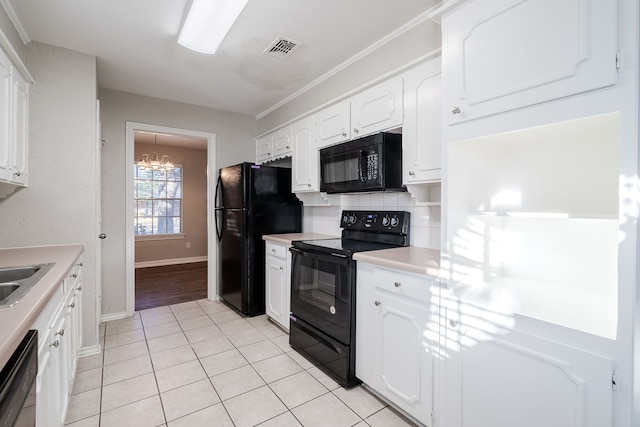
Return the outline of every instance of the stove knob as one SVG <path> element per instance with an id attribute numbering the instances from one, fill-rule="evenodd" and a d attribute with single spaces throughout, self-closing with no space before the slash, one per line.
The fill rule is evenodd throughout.
<path id="1" fill-rule="evenodd" d="M 348 215 L 346 213 L 343 217 L 342 221 L 343 223 L 347 223 L 349 219 Z"/>
<path id="2" fill-rule="evenodd" d="M 349 223 L 351 224 L 355 224 L 357 220 L 357 218 L 355 214 L 352 214 L 349 218 Z"/>
<path id="3" fill-rule="evenodd" d="M 388 215 L 385 215 L 382 220 L 382 225 L 386 227 L 389 226 L 390 222 Z"/>
<path id="4" fill-rule="evenodd" d="M 396 227 L 399 223 L 399 220 L 397 216 L 394 216 L 391 220 L 391 225 L 392 227 Z"/>

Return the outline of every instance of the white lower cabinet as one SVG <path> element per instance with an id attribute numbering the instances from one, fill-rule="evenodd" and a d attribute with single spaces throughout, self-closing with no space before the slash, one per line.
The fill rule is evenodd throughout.
<path id="1" fill-rule="evenodd" d="M 613 410 L 615 373 L 613 359 L 606 355 L 612 343 L 608 340 L 592 337 L 579 344 L 584 335 L 543 322 L 519 320 L 528 326 L 524 329 L 512 314 L 455 299 L 448 301 L 443 298 L 443 304 L 448 306 L 443 312 L 440 366 L 443 404 L 437 417 L 439 426 L 456 427 L 541 427 L 596 427 L 613 425 Z M 592 351 L 579 347 L 592 345 Z"/>
<path id="2" fill-rule="evenodd" d="M 289 330 L 290 295 L 290 279 L 291 255 L 287 245 L 282 245 L 271 242 L 266 242 L 265 271 L 265 285 L 266 305 L 265 310 L 267 315 L 286 329 Z"/>
<path id="3" fill-rule="evenodd" d="M 32 328 L 37 329 L 39 334 L 38 359 L 39 365 L 36 383 L 36 420 L 38 426 L 63 426 L 77 366 L 77 355 L 82 341 L 81 308 L 81 271 L 82 263 L 79 259 L 72 268 L 68 276 L 60 285 L 56 293 L 37 319 Z"/>
<path id="4" fill-rule="evenodd" d="M 424 424 L 430 426 L 433 403 L 433 343 L 430 338 L 434 336 L 429 330 L 432 316 L 430 288 L 433 280 L 425 275 L 416 275 L 378 267 L 365 263 L 359 262 L 357 275 L 356 340 L 356 376 L 378 394 L 412 417 Z"/>

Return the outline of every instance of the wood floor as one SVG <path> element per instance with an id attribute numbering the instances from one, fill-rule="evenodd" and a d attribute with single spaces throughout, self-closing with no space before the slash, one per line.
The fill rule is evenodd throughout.
<path id="1" fill-rule="evenodd" d="M 186 264 L 141 268 L 135 269 L 135 311 L 207 298 L 207 262 L 198 262 Z"/>

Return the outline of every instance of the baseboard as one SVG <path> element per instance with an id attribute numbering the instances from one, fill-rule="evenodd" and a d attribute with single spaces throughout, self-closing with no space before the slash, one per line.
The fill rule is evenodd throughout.
<path id="1" fill-rule="evenodd" d="M 135 268 L 141 268 L 161 266 L 182 264 L 198 262 L 203 262 L 208 260 L 208 256 L 200 256 L 198 257 L 191 257 L 168 259 L 154 260 L 150 261 L 138 262 L 135 263 Z"/>
<path id="2" fill-rule="evenodd" d="M 127 317 L 128 317 L 126 313 L 127 312 L 117 312 L 119 313 L 114 313 L 103 315 L 102 315 L 101 319 L 101 323 L 110 321 L 123 319 Z"/>
<path id="3" fill-rule="evenodd" d="M 102 351 L 101 345 L 97 343 L 97 345 L 90 347 L 85 347 L 81 348 L 78 352 L 78 357 L 80 358 L 93 355 L 100 354 Z"/>

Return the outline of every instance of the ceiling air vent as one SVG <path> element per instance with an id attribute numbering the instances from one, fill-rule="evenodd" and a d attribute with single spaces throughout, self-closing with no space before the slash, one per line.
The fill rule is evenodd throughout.
<path id="1" fill-rule="evenodd" d="M 296 48 L 301 44 L 294 40 L 282 36 L 278 36 L 265 50 L 264 53 L 270 56 L 274 56 L 281 59 L 285 58 Z"/>

